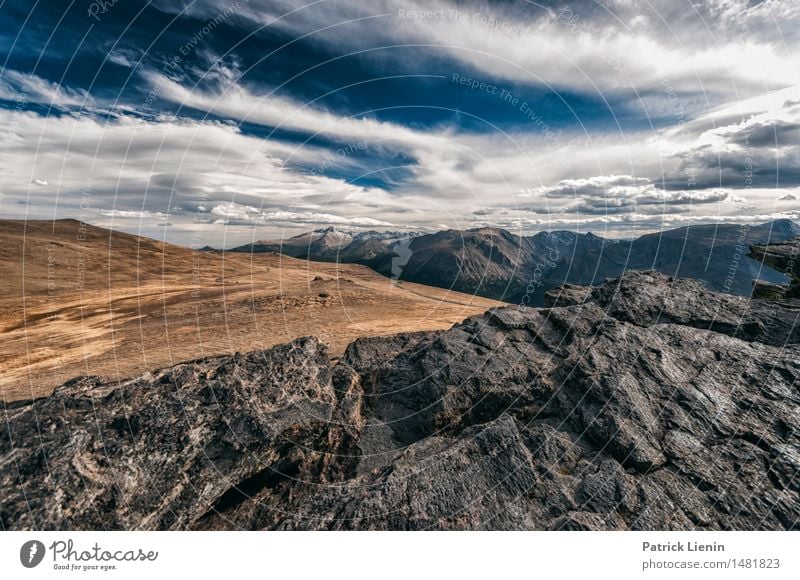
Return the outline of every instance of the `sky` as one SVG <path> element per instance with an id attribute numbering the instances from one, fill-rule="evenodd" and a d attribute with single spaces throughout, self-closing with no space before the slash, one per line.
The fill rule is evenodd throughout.
<path id="1" fill-rule="evenodd" d="M 800 220 L 800 0 L 615 0 L 570 2 L 399 0 L 165 0 L 0 1 L 0 217 L 23 219 L 71 218 L 189 246 L 229 247 L 259 239 L 276 239 L 331 225 L 350 230 L 432 230 L 501 227 L 522 234 L 565 229 L 622 238 L 695 223 L 753 223 L 782 218 Z"/>

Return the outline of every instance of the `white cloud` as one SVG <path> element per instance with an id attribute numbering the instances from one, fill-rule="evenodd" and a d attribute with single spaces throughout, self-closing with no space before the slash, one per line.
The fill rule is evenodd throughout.
<path id="1" fill-rule="evenodd" d="M 303 103 L 266 91 L 262 94 L 255 94 L 236 81 L 237 72 L 229 70 L 223 75 L 225 83 L 210 90 L 207 86 L 189 88 L 154 71 L 147 71 L 143 74 L 153 87 L 158 87 L 160 98 L 188 107 L 223 117 L 287 130 L 295 130 L 332 138 L 355 145 L 368 141 L 372 147 L 382 146 L 401 149 L 430 148 L 438 139 L 438 148 L 447 148 L 446 133 L 440 136 L 419 132 L 400 125 L 368 118 L 358 118 L 339 115 L 324 110 L 309 103 Z"/>
<path id="2" fill-rule="evenodd" d="M 524 209 L 539 214 L 583 214 L 587 215 L 618 214 L 646 214 L 652 217 L 661 214 L 691 214 L 694 205 L 730 203 L 742 203 L 744 198 L 724 189 L 690 190 L 667 190 L 660 188 L 649 179 L 627 175 L 608 175 L 577 179 L 569 179 L 561 180 L 551 186 L 541 186 L 524 191 L 520 197 L 540 200 L 539 203 Z M 548 204 L 542 204 L 541 200 L 549 200 Z"/>
<path id="3" fill-rule="evenodd" d="M 86 91 L 62 86 L 58 83 L 50 82 L 35 75 L 22 73 L 11 69 L 4 69 L 0 75 L 0 99 L 17 102 L 42 104 L 61 109 L 66 109 L 74 107 L 89 107 L 94 105 L 94 100 Z"/>
<path id="4" fill-rule="evenodd" d="M 298 36 L 308 34 L 316 42 L 325 43 L 337 52 L 365 50 L 364 58 L 408 60 L 408 52 L 369 49 L 387 46 L 421 46 L 414 60 L 421 66 L 444 55 L 461 66 L 489 77 L 599 93 L 634 87 L 642 93 L 658 88 L 665 78 L 676 90 L 701 94 L 738 92 L 739 96 L 799 83 L 798 63 L 784 47 L 796 48 L 799 14 L 792 2 L 765 1 L 754 7 L 745 0 L 708 0 L 689 3 L 660 0 L 649 2 L 577 2 L 544 10 L 536 3 L 496 4 L 447 0 L 343 0 L 308 4 L 294 0 L 251 0 L 240 13 L 254 22 Z M 217 14 L 226 6 L 224 0 L 198 0 L 187 7 L 162 2 L 164 10 L 183 10 L 205 17 Z M 416 11 L 433 12 L 433 17 L 408 17 Z"/>
<path id="5" fill-rule="evenodd" d="M 657 224 L 696 219 L 694 208 L 714 204 L 720 220 L 754 213 L 742 201 L 764 207 L 776 202 L 776 189 L 664 189 L 659 174 L 674 180 L 681 170 L 679 157 L 662 156 L 656 140 L 645 134 L 593 136 L 593 141 L 563 136 L 557 149 L 534 135 L 450 135 L 443 147 L 441 135 L 418 132 L 404 144 L 414 163 L 407 168 L 411 176 L 394 191 L 356 186 L 348 182 L 291 168 L 294 160 L 311 167 L 331 154 L 327 151 L 244 135 L 233 124 L 160 118 L 144 121 L 123 117 L 104 123 L 85 116 L 42 117 L 31 113 L 0 112 L 0 121 L 14 128 L 4 162 L 5 213 L 51 216 L 57 199 L 59 215 L 79 217 L 84 193 L 92 208 L 115 208 L 116 214 L 95 213 L 100 224 L 117 226 L 133 219 L 145 224 L 168 217 L 170 239 L 184 242 L 198 230 L 210 241 L 225 236 L 252 237 L 252 231 L 234 229 L 240 225 L 265 229 L 258 237 L 271 237 L 285 228 L 300 231 L 312 223 L 370 227 L 400 227 L 433 228 L 446 221 L 464 227 L 483 223 L 508 224 L 526 230 L 592 223 L 606 234 L 634 227 L 659 228 Z M 226 202 L 259 209 L 257 214 L 223 215 Z M 43 196 L 33 182 L 44 174 L 59 194 Z M 215 219 L 226 225 L 224 233 L 207 229 Z M 488 216 L 472 216 L 478 207 L 494 212 Z M 683 135 L 672 139 L 682 147 L 691 142 Z M 153 216 L 132 217 L 136 211 L 152 212 Z M 14 204 L 31 200 L 31 207 Z"/>
<path id="6" fill-rule="evenodd" d="M 551 186 L 542 186 L 528 190 L 523 194 L 527 196 L 565 197 L 584 196 L 597 197 L 620 196 L 631 196 L 655 189 L 649 178 L 626 175 L 604 175 L 578 179 L 564 179 Z"/>
<path id="7" fill-rule="evenodd" d="M 673 128 L 579 134 L 559 133 L 557 142 L 548 141 L 532 126 L 490 134 L 461 133 L 446 127 L 425 131 L 369 117 L 353 118 L 241 81 L 236 67 L 217 66 L 194 88 L 183 75 L 181 83 L 150 70 L 143 74 L 161 99 L 222 117 L 226 122 L 202 122 L 154 116 L 146 121 L 124 116 L 133 110 L 120 103 L 120 116 L 107 122 L 76 114 L 45 118 L 25 111 L 0 111 L 0 122 L 9 128 L 3 162 L 4 210 L 51 215 L 57 199 L 59 213 L 81 214 L 84 198 L 100 220 L 171 220 L 170 235 L 185 238 L 193 231 L 211 232 L 217 219 L 238 235 L 252 235 L 252 228 L 302 228 L 315 223 L 379 228 L 393 224 L 421 227 L 490 223 L 529 230 L 567 225 L 601 227 L 606 231 L 703 221 L 751 221 L 789 215 L 781 211 L 797 198 L 782 187 L 796 187 L 800 170 L 800 149 L 795 131 L 800 125 L 800 80 L 798 76 L 796 3 L 707 0 L 690 4 L 656 0 L 648 4 L 620 0 L 569 3 L 569 11 L 538 10 L 523 3 L 496 4 L 386 0 L 320 2 L 304 8 L 297 1 L 252 0 L 242 7 L 244 17 L 295 37 L 310 32 L 308 40 L 337 56 L 359 50 L 362 61 L 410 72 L 450 66 L 453 73 L 574 90 L 602 99 L 613 93 L 612 109 L 627 95 L 638 93 L 648 112 L 674 119 Z M 342 144 L 366 143 L 370 151 L 399 151 L 409 160 L 406 177 L 391 190 L 359 186 L 300 168 L 331 163 L 331 150 L 245 135 L 235 125 L 243 121 L 325 137 Z M 29 100 L 67 110 L 101 106 L 84 93 L 10 70 L 0 76 L 0 98 Z M 165 3 L 165 10 L 186 9 L 195 16 L 216 15 L 223 0 L 199 0 L 191 4 Z M 398 10 L 459 10 L 459 17 L 401 18 Z M 139 55 L 116 51 L 110 61 L 131 68 Z M 332 157 L 337 170 L 359 168 L 356 158 Z M 745 184 L 747 159 L 760 182 Z M 767 184 L 777 168 L 781 170 L 781 190 Z M 668 91 L 678 95 L 680 110 L 674 109 Z M 370 19 L 339 26 L 339 22 L 374 16 Z"/>
<path id="8" fill-rule="evenodd" d="M 55 214 L 61 217 L 82 217 L 102 225 L 119 225 L 115 220 L 143 220 L 149 222 L 167 217 L 174 225 L 175 240 L 185 242 L 193 228 L 203 229 L 204 209 L 240 199 L 276 207 L 274 215 L 265 214 L 261 223 L 267 223 L 271 217 L 296 221 L 328 220 L 332 223 L 348 223 L 368 225 L 389 224 L 387 220 L 364 217 L 375 210 L 365 210 L 363 203 L 377 203 L 391 208 L 391 199 L 386 192 L 368 189 L 321 175 L 313 176 L 291 170 L 282 160 L 290 155 L 309 164 L 319 161 L 326 152 L 311 148 L 296 149 L 285 144 L 244 135 L 234 126 L 221 123 L 185 121 L 164 118 L 148 121 L 122 117 L 105 123 L 87 116 L 43 116 L 28 112 L 0 110 L 0 125 L 11 128 L 6 135 L 8 144 L 0 156 L 2 169 L 3 213 L 9 217 L 44 218 Z M 303 202 L 306 197 L 313 197 L 318 208 L 336 207 L 340 210 L 327 216 L 325 211 L 292 216 L 279 213 Z M 48 175 L 52 187 L 45 189 L 37 175 Z"/>
<path id="9" fill-rule="evenodd" d="M 264 225 L 302 224 L 317 225 L 341 225 L 353 227 L 391 227 L 392 223 L 365 217 L 345 217 L 327 213 L 297 212 L 281 210 L 273 211 L 267 211 L 254 207 L 231 202 L 216 205 L 211 211 L 211 214 L 241 224 Z"/>
<path id="10" fill-rule="evenodd" d="M 739 215 L 729 215 L 709 213 L 702 213 L 690 215 L 663 214 L 655 216 L 648 214 L 638 214 L 548 217 L 540 218 L 511 217 L 493 220 L 473 220 L 471 227 L 487 227 L 504 228 L 523 232 L 530 231 L 567 229 L 583 232 L 592 232 L 602 236 L 611 238 L 623 236 L 638 235 L 700 223 L 723 223 L 746 224 L 762 223 L 780 219 L 800 220 L 800 209 L 780 212 L 764 213 L 751 213 Z"/>
<path id="11" fill-rule="evenodd" d="M 98 209 L 101 216 L 128 219 L 161 218 L 167 217 L 165 213 L 158 212 L 135 210 L 123 210 L 113 209 L 109 210 L 103 209 Z"/>

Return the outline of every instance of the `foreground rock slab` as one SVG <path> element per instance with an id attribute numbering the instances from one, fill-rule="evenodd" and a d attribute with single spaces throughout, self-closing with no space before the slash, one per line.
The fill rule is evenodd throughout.
<path id="1" fill-rule="evenodd" d="M 729 529 L 800 529 L 800 338 L 796 330 L 798 313 L 791 301 L 760 302 L 708 292 L 701 284 L 646 272 L 631 273 L 597 288 L 550 293 L 548 309 L 521 309 L 513 306 L 488 311 L 446 331 L 356 340 L 336 364 L 329 360 L 325 345 L 311 337 L 265 351 L 186 362 L 118 385 L 83 377 L 63 385 L 51 397 L 8 405 L 0 438 L 0 521 L 5 529 Z"/>

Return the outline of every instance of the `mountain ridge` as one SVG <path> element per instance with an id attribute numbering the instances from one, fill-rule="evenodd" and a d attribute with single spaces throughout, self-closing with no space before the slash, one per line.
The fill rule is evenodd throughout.
<path id="1" fill-rule="evenodd" d="M 483 227 L 466 230 L 444 230 L 428 234 L 413 233 L 401 238 L 396 231 L 379 238 L 377 232 L 363 232 L 360 238 L 338 238 L 338 243 L 320 243 L 330 228 L 298 235 L 283 242 L 258 243 L 232 248 L 231 252 L 282 252 L 300 258 L 366 265 L 385 276 L 479 295 L 512 303 L 541 306 L 547 291 L 565 284 L 597 285 L 607 278 L 617 277 L 627 270 L 655 270 L 665 274 L 701 280 L 713 289 L 740 295 L 751 295 L 754 278 L 773 284 L 787 284 L 788 278 L 767 264 L 761 264 L 745 253 L 749 245 L 783 241 L 800 234 L 800 226 L 785 218 L 759 224 L 697 224 L 644 235 L 632 240 L 605 239 L 591 232 L 582 233 L 560 230 L 521 236 L 500 228 Z M 406 251 L 402 258 L 396 251 L 399 247 Z"/>

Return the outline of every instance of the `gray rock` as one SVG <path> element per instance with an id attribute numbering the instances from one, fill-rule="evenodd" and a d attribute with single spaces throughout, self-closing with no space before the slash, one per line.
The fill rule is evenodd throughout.
<path id="1" fill-rule="evenodd" d="M 646 272 L 629 274 L 587 292 L 571 287 L 549 308 L 496 308 L 443 332 L 356 340 L 337 364 L 331 364 L 320 341 L 310 338 L 261 352 L 188 362 L 117 385 L 85 377 L 70 382 L 45 399 L 9 405 L 0 441 L 0 520 L 6 529 L 521 529 L 567 530 L 668 529 L 800 529 L 800 390 L 800 350 L 792 301 L 763 302 L 708 292 L 701 284 Z"/>
<path id="2" fill-rule="evenodd" d="M 615 281 L 610 282 L 592 291 L 592 299 L 611 316 L 619 320 L 647 326 L 662 323 L 671 323 L 712 331 L 747 340 L 779 346 L 800 343 L 800 303 L 793 301 L 777 301 L 769 303 L 740 296 L 713 293 L 707 290 L 702 283 L 695 280 L 668 277 L 652 272 L 632 272 Z"/>
<path id="3" fill-rule="evenodd" d="M 8 409 L 6 427 L 0 435 L 0 518 L 5 529 L 182 529 L 199 525 L 214 515 L 214 510 L 241 501 L 251 488 L 277 485 L 297 469 L 324 471 L 330 477 L 349 475 L 356 463 L 339 457 L 331 467 L 334 454 L 353 445 L 347 431 L 355 426 L 336 422 L 344 406 L 347 393 L 336 393 L 324 346 L 312 337 L 263 352 L 212 358 L 181 364 L 120 385 L 106 385 L 93 378 L 76 379 L 57 389 L 52 396 Z"/>

